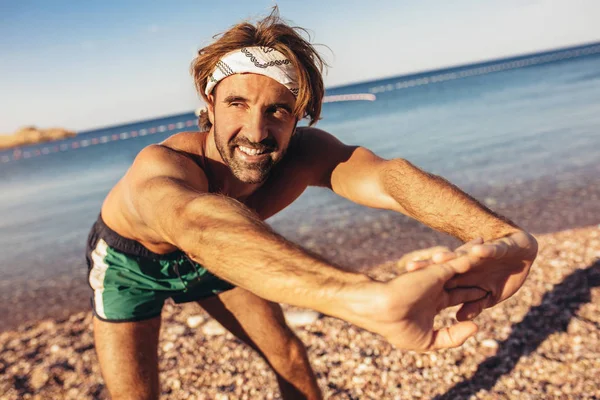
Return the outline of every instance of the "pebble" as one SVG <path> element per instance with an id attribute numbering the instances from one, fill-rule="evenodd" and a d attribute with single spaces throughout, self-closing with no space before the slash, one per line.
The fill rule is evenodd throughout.
<path id="1" fill-rule="evenodd" d="M 205 320 L 205 317 L 202 315 L 192 315 L 187 318 L 186 322 L 188 327 L 192 328 L 192 329 L 196 328 L 202 324 Z"/>
<path id="2" fill-rule="evenodd" d="M 35 390 L 39 390 L 41 388 L 47 383 L 49 379 L 49 375 L 46 369 L 42 366 L 41 366 L 34 369 L 31 374 L 29 381 L 30 386 Z"/>
<path id="3" fill-rule="evenodd" d="M 172 335 L 181 335 L 185 333 L 186 329 L 187 328 L 183 325 L 179 324 L 173 324 L 167 328 L 167 332 Z"/>
<path id="4" fill-rule="evenodd" d="M 214 336 L 223 335 L 227 332 L 225 328 L 219 323 L 215 320 L 210 320 L 202 327 L 202 331 L 204 335 L 209 336 Z"/>
<path id="5" fill-rule="evenodd" d="M 481 346 L 492 349 L 497 349 L 498 347 L 498 343 L 496 340 L 492 339 L 486 339 L 481 342 Z"/>
<path id="6" fill-rule="evenodd" d="M 600 398 L 597 378 L 600 374 L 600 335 L 597 328 L 600 312 L 600 286 L 594 286 L 598 272 L 588 267 L 594 264 L 600 244 L 588 227 L 539 236 L 540 254 L 524 286 L 514 297 L 483 313 L 476 319 L 481 329 L 474 340 L 469 340 L 460 348 L 425 354 L 396 350 L 379 336 L 336 319 L 314 313 L 308 319 L 304 310 L 283 306 L 286 315 L 303 315 L 297 323 L 310 328 L 295 332 L 306 345 L 324 398 L 343 399 L 455 399 L 470 398 L 485 399 Z M 164 334 L 160 339 L 161 398 L 178 399 L 260 399 L 279 398 L 277 382 L 265 361 L 254 351 L 229 335 L 215 320 L 199 315 L 195 305 L 167 305 L 163 311 Z M 0 334 L 0 396 L 3 400 L 30 399 L 79 399 L 108 398 L 93 345 L 92 316 L 86 312 L 52 323 L 32 324 Z M 453 323 L 452 311 L 441 313 L 435 324 L 447 326 Z"/>

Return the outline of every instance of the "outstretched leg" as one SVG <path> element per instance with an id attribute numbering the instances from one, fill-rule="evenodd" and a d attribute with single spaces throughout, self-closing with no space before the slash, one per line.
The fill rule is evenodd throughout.
<path id="1" fill-rule="evenodd" d="M 96 349 L 103 377 L 113 400 L 130 399 L 159 399 L 158 364 L 157 348 L 161 321 L 159 317 L 137 322 L 124 322 L 116 323 L 104 322 L 94 316 L 94 336 Z"/>
<path id="2" fill-rule="evenodd" d="M 218 295 L 198 302 L 210 315 L 241 340 L 256 350 L 268 363 L 276 374 L 283 399 L 322 399 L 321 393 L 310 365 L 304 345 L 286 324 L 283 313 L 279 304 L 265 300 L 244 289 L 236 288 Z"/>

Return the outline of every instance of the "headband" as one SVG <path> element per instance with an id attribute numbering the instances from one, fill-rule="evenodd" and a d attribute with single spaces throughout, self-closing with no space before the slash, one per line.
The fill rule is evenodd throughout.
<path id="1" fill-rule="evenodd" d="M 272 48 L 260 46 L 255 47 L 247 47 L 236 50 L 225 55 L 218 61 L 214 70 L 209 76 L 205 90 L 205 95 L 208 96 L 212 91 L 218 82 L 229 76 L 234 74 L 251 73 L 263 75 L 272 78 L 289 89 L 296 98 L 299 90 L 297 79 L 297 73 L 293 63 L 280 52 Z"/>

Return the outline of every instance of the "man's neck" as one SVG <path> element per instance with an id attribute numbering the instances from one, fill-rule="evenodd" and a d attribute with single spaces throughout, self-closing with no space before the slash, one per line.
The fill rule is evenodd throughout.
<path id="1" fill-rule="evenodd" d="M 205 171 L 212 187 L 215 187 L 220 193 L 236 199 L 242 201 L 259 188 L 263 184 L 250 184 L 242 182 L 232 173 L 230 168 L 225 163 L 216 147 L 214 136 L 214 131 L 212 128 L 204 139 L 204 155 L 209 171 Z"/>

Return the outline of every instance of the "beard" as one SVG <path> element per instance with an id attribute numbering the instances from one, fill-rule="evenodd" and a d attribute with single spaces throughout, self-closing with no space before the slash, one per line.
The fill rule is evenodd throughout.
<path id="1" fill-rule="evenodd" d="M 277 142 L 274 138 L 269 137 L 259 142 L 253 142 L 242 136 L 235 136 L 229 142 L 222 140 L 219 134 L 215 123 L 213 126 L 216 147 L 221 157 L 236 178 L 242 182 L 249 184 L 256 184 L 263 183 L 268 177 L 274 166 L 282 159 L 285 154 L 285 149 L 279 152 L 279 147 Z M 243 159 L 237 154 L 239 145 L 252 149 L 258 150 L 263 154 L 255 161 L 249 162 Z"/>

